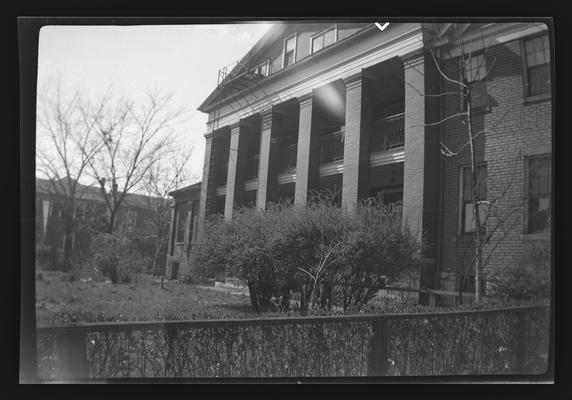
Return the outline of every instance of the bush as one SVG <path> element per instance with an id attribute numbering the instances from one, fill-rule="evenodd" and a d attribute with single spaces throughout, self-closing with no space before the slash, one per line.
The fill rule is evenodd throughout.
<path id="1" fill-rule="evenodd" d="M 238 209 L 229 222 L 219 217 L 211 218 L 206 225 L 205 234 L 197 250 L 197 273 L 210 277 L 223 275 L 240 279 L 248 285 L 253 309 L 260 312 L 277 307 L 284 311 L 288 309 L 292 292 L 298 297 L 299 309 L 302 314 L 306 314 L 309 308 L 329 308 L 337 301 L 345 308 L 363 306 L 387 283 L 405 278 L 420 265 L 417 255 L 420 249 L 414 237 L 402 229 L 400 209 L 384 205 L 378 201 L 363 202 L 355 213 L 347 213 L 335 205 L 332 196 L 315 198 L 305 207 L 298 207 L 285 204 L 272 204 L 263 212 L 256 209 Z"/>
<path id="2" fill-rule="evenodd" d="M 407 230 L 402 228 L 401 217 L 401 208 L 391 205 L 386 205 L 377 200 L 370 200 L 362 203 L 354 214 L 347 216 L 348 221 L 339 251 L 341 255 L 340 265 L 336 272 L 335 281 L 336 290 L 344 309 L 351 307 L 359 308 L 369 302 L 379 290 L 388 285 L 396 285 L 400 282 L 414 279 L 421 266 L 421 249 L 418 242 Z"/>
<path id="3" fill-rule="evenodd" d="M 39 269 L 46 270 L 62 270 L 63 266 L 59 259 L 59 253 L 56 247 L 50 246 L 44 246 L 40 245 L 36 247 L 36 264 Z"/>
<path id="4" fill-rule="evenodd" d="M 130 283 L 134 274 L 142 272 L 149 261 L 148 257 L 141 255 L 132 241 L 120 234 L 115 233 L 113 234 L 101 234 L 95 237 L 91 247 L 91 256 L 89 263 L 95 268 L 96 272 L 109 279 L 113 283 Z"/>
<path id="5" fill-rule="evenodd" d="M 551 288 L 550 289 L 551 257 L 550 240 L 542 240 L 528 247 L 526 252 L 516 264 L 508 266 L 498 271 L 491 273 L 490 284 L 492 294 L 507 300 L 515 300 L 536 301 L 550 298 Z"/>

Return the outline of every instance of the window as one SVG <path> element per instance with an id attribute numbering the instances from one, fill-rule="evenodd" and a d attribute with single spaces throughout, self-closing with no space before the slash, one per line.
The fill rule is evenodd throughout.
<path id="1" fill-rule="evenodd" d="M 465 58 L 463 69 L 466 75 L 467 83 L 473 83 L 471 90 L 471 103 L 473 109 L 485 107 L 488 105 L 488 97 L 486 85 L 487 66 L 484 54 L 480 54 L 478 55 L 473 55 L 470 57 Z M 462 109 L 467 107 L 463 104 Z"/>
<path id="2" fill-rule="evenodd" d="M 192 243 L 195 239 L 196 241 L 198 230 L 198 221 L 199 205 L 199 201 L 194 201 L 192 202 L 192 206 L 191 219 L 189 229 L 189 243 Z"/>
<path id="3" fill-rule="evenodd" d="M 548 226 L 550 215 L 551 185 L 551 156 L 528 158 L 528 233 L 535 233 L 542 232 Z"/>
<path id="4" fill-rule="evenodd" d="M 80 219 L 85 219 L 88 214 L 87 209 L 87 204 L 83 202 L 76 204 L 75 217 L 75 218 Z"/>
<path id="5" fill-rule="evenodd" d="M 184 203 L 176 204 L 176 243 L 184 243 L 185 238 L 186 224 L 188 214 L 189 210 L 189 203 L 188 202 Z"/>
<path id="6" fill-rule="evenodd" d="M 471 168 L 469 167 L 461 167 L 461 175 L 461 232 L 462 234 L 474 232 L 476 227 L 476 223 L 474 215 L 474 206 L 472 194 L 473 190 Z M 487 170 L 485 165 L 476 166 L 477 182 L 479 192 L 478 194 L 479 200 L 486 200 L 487 196 L 487 187 L 486 182 L 487 174 Z M 479 208 L 479 219 L 482 225 L 484 223 L 488 214 L 488 205 L 480 203 Z"/>
<path id="7" fill-rule="evenodd" d="M 266 61 L 257 66 L 254 70 L 254 73 L 257 75 L 263 76 L 265 77 L 269 75 L 269 62 L 267 59 Z"/>
<path id="8" fill-rule="evenodd" d="M 284 46 L 283 63 L 283 67 L 286 67 L 294 63 L 295 61 L 296 39 L 296 35 L 294 35 L 284 40 Z"/>
<path id="9" fill-rule="evenodd" d="M 62 217 L 63 213 L 63 209 L 64 207 L 62 203 L 60 202 L 53 202 L 52 205 L 50 217 Z"/>
<path id="10" fill-rule="evenodd" d="M 336 27 L 332 27 L 312 38 L 311 53 L 321 50 L 321 49 L 330 45 L 336 41 L 337 32 L 336 31 Z"/>
<path id="11" fill-rule="evenodd" d="M 525 64 L 526 64 L 525 78 L 526 96 L 533 96 L 545 93 L 549 93 L 551 84 L 550 75 L 550 56 L 548 35 L 544 35 L 539 37 L 534 38 L 524 41 Z"/>
<path id="12" fill-rule="evenodd" d="M 128 231 L 132 231 L 135 229 L 137 217 L 137 212 L 136 210 L 128 209 L 127 214 L 126 223 L 127 229 Z"/>

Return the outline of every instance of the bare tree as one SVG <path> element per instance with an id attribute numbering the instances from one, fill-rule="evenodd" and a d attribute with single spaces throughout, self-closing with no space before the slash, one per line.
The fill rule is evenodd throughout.
<path id="1" fill-rule="evenodd" d="M 127 194 L 143 188 L 145 179 L 156 165 L 170 155 L 173 135 L 173 126 L 182 114 L 181 110 L 172 109 L 172 95 L 162 95 L 155 92 L 147 92 L 143 99 L 136 101 L 124 98 L 119 98 L 109 104 L 103 119 L 98 120 L 96 133 L 101 149 L 89 162 L 91 173 L 98 182 L 101 194 L 105 202 L 108 215 L 107 232 L 112 233 L 115 227 L 119 210 Z"/>
<path id="2" fill-rule="evenodd" d="M 155 240 L 155 251 L 153 259 L 153 276 L 160 275 L 159 266 L 159 259 L 168 245 L 170 223 L 171 201 L 169 193 L 181 187 L 192 178 L 189 173 L 188 164 L 193 149 L 174 146 L 168 159 L 163 159 L 158 162 L 149 169 L 142 183 L 146 198 L 148 209 L 152 211 L 150 223 L 153 228 L 153 234 L 152 236 Z"/>
<path id="3" fill-rule="evenodd" d="M 486 40 L 481 29 L 479 54 L 475 55 L 470 45 L 463 40 L 470 24 L 452 24 L 428 25 L 429 30 L 437 40 L 446 32 L 458 47 L 460 54 L 454 56 L 447 44 L 439 46 L 437 51 L 430 47 L 429 51 L 438 76 L 444 83 L 443 88 L 434 93 L 418 93 L 422 96 L 442 99 L 451 97 L 459 99 L 460 108 L 448 115 L 442 115 L 440 120 L 422 125 L 433 126 L 445 125 L 453 121 L 461 121 L 460 135 L 464 136 L 464 143 L 455 149 L 449 148 L 445 143 L 441 143 L 441 154 L 445 157 L 456 157 L 468 153 L 469 157 L 472 216 L 474 223 L 474 229 L 472 233 L 472 255 L 467 266 L 473 269 L 475 280 L 475 302 L 480 305 L 482 298 L 482 290 L 481 285 L 484 269 L 496 246 L 486 253 L 486 249 L 493 236 L 521 209 L 523 204 L 514 206 L 501 219 L 498 207 L 502 198 L 506 196 L 513 182 L 505 183 L 498 196 L 482 198 L 482 189 L 488 178 L 479 175 L 476 149 L 480 137 L 492 134 L 497 130 L 507 127 L 501 123 L 481 129 L 475 127 L 475 111 L 479 104 L 483 84 L 495 66 L 496 57 L 489 57 L 489 51 L 496 38 L 495 36 Z M 492 59 L 490 64 L 484 60 Z M 490 218 L 494 213 L 495 221 Z"/>
<path id="4" fill-rule="evenodd" d="M 77 205 L 84 194 L 85 188 L 79 185 L 79 181 L 86 177 L 87 168 L 102 147 L 102 143 L 96 139 L 95 134 L 97 127 L 102 119 L 107 97 L 104 96 L 97 101 L 88 101 L 84 93 L 80 90 L 76 90 L 69 96 L 65 96 L 62 90 L 61 83 L 55 84 L 51 83 L 40 90 L 38 97 L 36 161 L 38 173 L 49 179 L 50 183 L 50 188 L 62 206 L 62 215 L 64 234 L 63 255 L 64 269 L 70 269 L 75 234 L 79 227 L 77 217 Z"/>

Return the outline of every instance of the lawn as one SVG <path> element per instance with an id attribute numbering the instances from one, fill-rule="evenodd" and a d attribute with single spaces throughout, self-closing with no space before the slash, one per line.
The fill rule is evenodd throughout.
<path id="1" fill-rule="evenodd" d="M 250 303 L 249 298 L 242 294 L 232 293 L 205 287 L 200 287 L 175 281 L 165 281 L 162 289 L 160 279 L 143 274 L 138 275 L 137 281 L 127 284 L 113 284 L 108 282 L 83 279 L 71 282 L 66 279 L 66 274 L 55 271 L 43 271 L 36 274 L 36 318 L 39 324 L 64 322 L 63 313 L 79 313 L 96 315 L 102 313 L 108 316 L 121 314 L 122 318 L 130 320 L 197 319 L 212 318 L 233 318 L 255 316 L 249 311 Z"/>

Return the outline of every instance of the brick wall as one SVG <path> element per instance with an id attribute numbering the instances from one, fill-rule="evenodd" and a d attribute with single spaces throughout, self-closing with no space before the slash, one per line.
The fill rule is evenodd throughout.
<path id="1" fill-rule="evenodd" d="M 491 210 L 491 216 L 487 225 L 488 233 L 498 226 L 484 255 L 490 256 L 486 270 L 502 267 L 516 262 L 530 243 L 530 237 L 525 235 L 526 197 L 526 156 L 551 152 L 551 101 L 547 100 L 530 103 L 525 102 L 523 86 L 523 67 L 520 39 L 491 47 L 488 52 L 486 60 L 489 66 L 494 65 L 487 78 L 489 110 L 475 114 L 475 132 L 487 129 L 476 141 L 476 160 L 487 164 L 487 200 L 500 199 L 499 205 Z M 444 278 L 455 272 L 472 257 L 470 235 L 459 235 L 460 204 L 459 199 L 460 167 L 470 165 L 470 154 L 467 147 L 459 156 L 443 158 L 443 197 L 441 274 Z M 443 142 L 453 151 L 459 149 L 467 140 L 466 128 L 458 121 L 452 121 L 442 127 Z M 445 96 L 442 112 L 445 117 L 459 111 L 460 99 L 456 96 Z M 444 91 L 457 90 L 453 85 L 444 84 Z M 450 278 L 446 289 L 451 289 Z M 447 70 L 451 73 L 451 64 Z"/>

